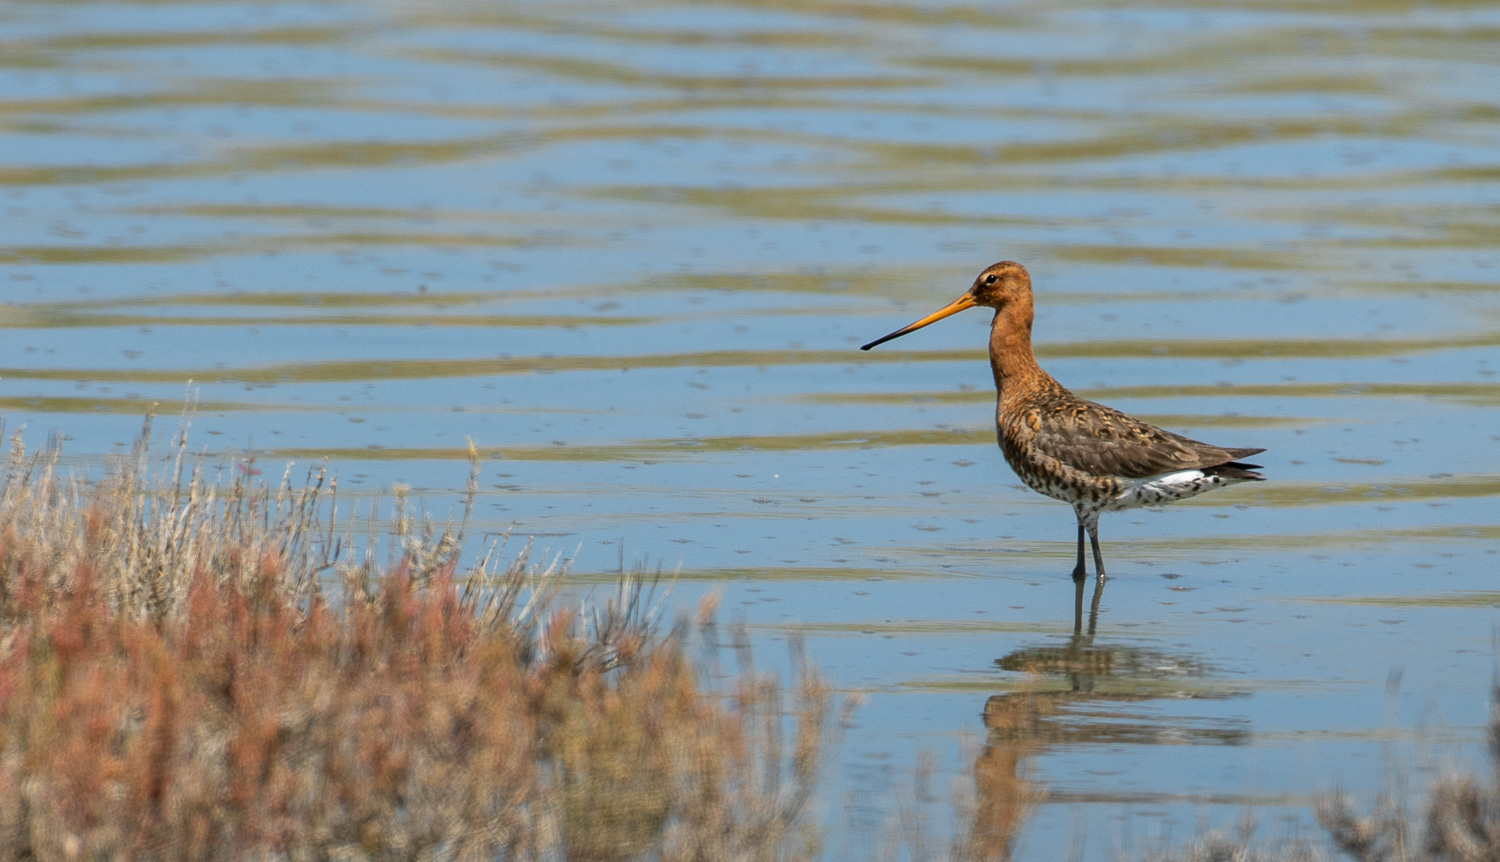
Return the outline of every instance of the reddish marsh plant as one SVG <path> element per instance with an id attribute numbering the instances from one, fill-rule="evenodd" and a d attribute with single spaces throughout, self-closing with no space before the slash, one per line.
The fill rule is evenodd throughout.
<path id="1" fill-rule="evenodd" d="M 55 449 L 31 454 L 15 443 L 0 490 L 0 859 L 538 859 L 791 860 L 814 856 L 817 841 L 804 816 L 826 742 L 829 693 L 807 666 L 787 690 L 747 665 L 727 683 L 714 684 L 684 655 L 681 630 L 660 635 L 637 580 L 591 610 L 561 607 L 549 589 L 558 572 L 528 567 L 524 552 L 506 567 L 491 566 L 495 551 L 460 573 L 461 531 L 413 530 L 404 514 L 387 540 L 396 552 L 383 571 L 365 558 L 347 563 L 348 539 L 335 530 L 334 486 L 317 473 L 302 487 L 260 485 L 249 470 L 214 478 L 183 450 L 180 436 L 165 476 L 151 478 L 145 442 L 95 483 L 58 475 Z"/>

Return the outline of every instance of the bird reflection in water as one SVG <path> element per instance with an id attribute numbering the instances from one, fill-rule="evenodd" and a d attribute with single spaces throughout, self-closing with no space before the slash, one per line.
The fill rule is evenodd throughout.
<path id="1" fill-rule="evenodd" d="M 1239 694 L 1213 684 L 1214 668 L 1196 657 L 1171 654 L 1139 644 L 1095 641 L 1104 582 L 1096 580 L 1084 627 L 1084 581 L 1076 581 L 1073 633 L 1064 641 L 1020 648 L 994 661 L 998 668 L 1027 675 L 1018 690 L 991 696 L 984 706 L 985 746 L 974 763 L 975 805 L 967 839 L 969 859 L 1010 860 L 1015 840 L 1034 807 L 1044 801 L 1071 801 L 1066 792 L 1046 789 L 1030 777 L 1032 759 L 1055 745 L 1146 744 L 1242 745 L 1249 741 L 1247 720 L 1160 716 L 1148 721 L 1127 705 L 1163 698 L 1228 698 Z M 1139 795 L 1120 795 L 1120 804 L 1139 802 Z"/>

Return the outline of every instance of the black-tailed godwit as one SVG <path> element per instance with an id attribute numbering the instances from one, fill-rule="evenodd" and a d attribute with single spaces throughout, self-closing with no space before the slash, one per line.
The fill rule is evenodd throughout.
<path id="1" fill-rule="evenodd" d="M 1106 577 L 1098 539 L 1098 521 L 1102 512 L 1162 505 L 1239 482 L 1263 480 L 1255 465 L 1238 460 L 1265 451 L 1261 448 L 1227 448 L 1196 441 L 1151 425 L 1106 406 L 1077 397 L 1038 366 L 1032 348 L 1033 301 L 1030 277 L 1024 267 L 1013 261 L 1001 261 L 984 270 L 966 293 L 945 307 L 909 325 L 862 346 L 866 350 L 974 306 L 995 308 L 989 343 L 989 355 L 997 391 L 996 419 L 999 445 L 1008 464 L 1031 489 L 1072 505 L 1078 520 L 1077 562 L 1072 577 L 1080 581 L 1086 576 L 1084 536 L 1089 536 L 1098 578 Z"/>

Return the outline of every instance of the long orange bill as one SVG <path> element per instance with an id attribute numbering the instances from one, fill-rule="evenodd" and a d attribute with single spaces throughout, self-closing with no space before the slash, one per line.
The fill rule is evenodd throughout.
<path id="1" fill-rule="evenodd" d="M 956 300 L 943 308 L 913 323 L 870 342 L 862 346 L 860 350 L 868 350 L 878 345 L 915 331 L 954 314 L 974 306 L 976 303 L 971 293 L 965 293 Z"/>

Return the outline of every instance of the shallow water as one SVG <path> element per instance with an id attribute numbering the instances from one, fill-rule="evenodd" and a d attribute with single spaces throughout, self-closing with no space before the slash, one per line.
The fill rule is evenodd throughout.
<path id="1" fill-rule="evenodd" d="M 833 856 L 859 851 L 909 783 L 918 750 L 937 752 L 936 794 L 977 763 L 999 794 L 1046 791 L 1022 835 L 1021 859 L 1106 858 L 1255 812 L 1268 839 L 1315 832 L 1305 803 L 1334 784 L 1369 797 L 1385 772 L 1476 760 L 1484 736 L 1500 563 L 1500 112 L 1492 98 L 1500 10 L 1480 3 L 948 4 L 939 2 L 459 3 L 17 2 L 0 2 L 0 416 L 34 443 L 57 430 L 72 461 L 89 465 L 132 438 L 148 408 L 170 416 L 193 398 L 196 446 L 253 452 L 268 474 L 329 460 L 343 491 L 369 496 L 404 482 L 440 517 L 456 507 L 469 438 L 484 455 L 479 529 L 534 537 L 585 585 L 635 565 L 681 571 L 671 605 L 685 609 L 711 590 L 774 651 L 792 629 L 841 690 L 864 694 L 824 808 Z M 856 346 L 951 301 L 987 263 L 1020 259 L 1037 283 L 1037 354 L 1064 385 L 1177 430 L 1227 445 L 1264 446 L 1267 483 L 1228 489 L 1157 512 L 1105 516 L 1102 539 L 1113 577 L 1099 597 L 1095 634 L 1073 637 L 1072 514 L 1021 487 L 994 447 L 984 313 L 975 311 L 865 354 Z"/>

